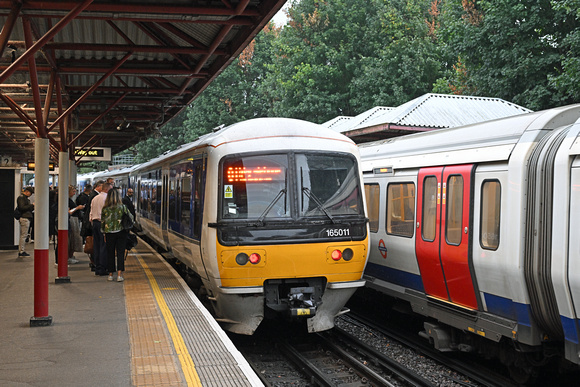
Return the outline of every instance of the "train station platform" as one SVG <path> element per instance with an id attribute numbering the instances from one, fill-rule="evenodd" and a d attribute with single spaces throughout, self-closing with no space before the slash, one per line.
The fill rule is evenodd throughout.
<path id="1" fill-rule="evenodd" d="M 80 262 L 69 266 L 70 283 L 55 283 L 57 269 L 54 263 L 54 251 L 51 245 L 49 279 L 49 315 L 53 318 L 51 326 L 31 327 L 30 320 L 34 313 L 34 284 L 33 243 L 27 246 L 30 257 L 19 258 L 16 250 L 0 252 L 0 385 L 4 387 L 43 386 L 262 386 L 260 380 L 217 323 L 181 278 L 165 260 L 143 241 L 139 240 L 138 245 L 127 256 L 124 282 L 111 281 L 90 272 L 88 256 L 82 252 L 74 254 Z"/>

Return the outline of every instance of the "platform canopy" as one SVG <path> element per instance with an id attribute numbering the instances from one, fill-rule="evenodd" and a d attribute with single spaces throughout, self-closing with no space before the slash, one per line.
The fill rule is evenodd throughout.
<path id="1" fill-rule="evenodd" d="M 111 148 L 113 155 L 151 135 L 192 102 L 241 52 L 284 4 L 286 0 L 126 0 L 104 1 L 100 0 L 64 1 L 0 0 L 0 94 L 0 157 L 18 164 L 34 158 L 34 138 L 49 138 L 51 157 L 58 162 L 58 152 L 99 147 Z"/>

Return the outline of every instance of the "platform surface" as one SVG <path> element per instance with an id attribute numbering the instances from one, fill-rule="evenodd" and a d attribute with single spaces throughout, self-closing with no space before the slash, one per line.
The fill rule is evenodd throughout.
<path id="1" fill-rule="evenodd" d="M 49 314 L 52 318 L 52 324 L 45 327 L 30 327 L 30 321 L 34 314 L 34 243 L 26 245 L 31 257 L 19 258 L 16 250 L 0 251 L 0 387 L 36 386 L 262 386 L 261 382 L 227 336 L 192 292 L 166 261 L 143 241 L 139 239 L 139 244 L 127 256 L 125 282 L 107 281 L 107 277 L 99 277 L 89 270 L 87 254 L 81 253 L 74 254 L 80 262 L 68 267 L 69 283 L 56 283 L 57 269 L 54 263 L 54 251 L 51 245 L 49 269 Z"/>

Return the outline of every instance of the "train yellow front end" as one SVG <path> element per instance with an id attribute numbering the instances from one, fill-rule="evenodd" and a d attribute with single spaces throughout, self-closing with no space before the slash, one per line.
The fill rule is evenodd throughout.
<path id="1" fill-rule="evenodd" d="M 216 187 L 216 191 L 205 193 L 210 197 L 217 197 L 217 206 L 215 214 L 207 207 L 207 241 L 214 241 L 215 251 L 204 250 L 204 257 L 212 257 L 215 261 L 204 260 L 210 295 L 217 318 L 228 331 L 251 335 L 264 318 L 283 316 L 290 319 L 306 320 L 309 332 L 322 331 L 334 327 L 334 320 L 356 289 L 363 286 L 362 274 L 366 264 L 368 240 L 367 221 L 357 147 L 348 138 L 320 126 L 295 120 L 265 120 L 252 120 L 253 126 L 233 128 L 208 157 L 208 175 L 216 178 L 215 182 L 208 181 L 207 188 Z M 269 128 L 259 135 L 255 128 L 263 124 Z"/>
<path id="2" fill-rule="evenodd" d="M 316 332 L 334 327 L 334 319 L 341 311 L 345 303 L 359 287 L 365 285 L 361 279 L 367 256 L 367 239 L 359 242 L 347 242 L 335 243 L 329 242 L 292 245 L 263 245 L 236 247 L 217 246 L 220 266 L 221 288 L 215 298 L 220 298 L 218 305 L 224 305 L 230 318 L 221 320 L 232 332 L 248 334 L 255 329 L 264 316 L 278 314 L 290 318 L 306 318 L 309 332 Z"/>

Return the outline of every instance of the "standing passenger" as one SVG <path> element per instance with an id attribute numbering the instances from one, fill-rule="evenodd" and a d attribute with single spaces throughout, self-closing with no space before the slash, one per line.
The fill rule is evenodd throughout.
<path id="1" fill-rule="evenodd" d="M 84 188 L 83 192 L 81 192 L 78 196 L 75 201 L 76 205 L 83 205 L 88 211 L 90 208 L 90 206 L 87 206 L 92 189 L 92 185 L 91 184 L 87 184 Z M 79 220 L 81 223 L 81 228 L 85 217 L 84 209 L 80 214 Z M 84 238 L 83 241 L 84 243 Z"/>
<path id="2" fill-rule="evenodd" d="M 58 196 L 56 190 L 49 190 L 49 237 L 49 242 L 51 238 L 54 244 L 55 258 L 55 265 L 59 264 L 58 263 L 58 241 L 57 237 L 58 233 L 57 221 L 58 213 Z"/>
<path id="3" fill-rule="evenodd" d="M 76 193 L 76 187 L 70 184 L 68 188 L 69 196 L 68 205 L 69 209 L 68 211 L 69 215 L 68 234 L 68 264 L 75 264 L 79 262 L 74 256 L 74 251 L 79 252 L 83 251 L 82 239 L 80 235 L 80 225 L 81 213 L 85 206 L 83 205 L 78 205 L 71 199 Z"/>
<path id="4" fill-rule="evenodd" d="M 107 251 L 107 266 L 109 274 L 108 281 L 112 281 L 114 271 L 117 270 L 117 281 L 121 283 L 124 279 L 123 276 L 126 241 L 128 234 L 128 230 L 123 229 L 121 220 L 124 213 L 128 214 L 132 218 L 131 214 L 122 201 L 119 190 L 115 189 L 111 189 L 108 193 L 101 215 L 101 230 L 105 235 L 105 239 Z M 115 264 L 115 252 L 117 260 Z"/>
<path id="5" fill-rule="evenodd" d="M 135 206 L 134 208 L 133 199 L 133 194 L 134 192 L 132 188 L 128 188 L 126 196 L 122 199 L 123 204 L 125 205 L 132 215 L 134 220 L 136 219 Z"/>
<path id="6" fill-rule="evenodd" d="M 104 237 L 101 231 L 101 212 L 106 200 L 108 191 L 112 188 L 110 183 L 104 183 L 102 186 L 102 191 L 91 201 L 90 218 L 92 225 L 92 230 L 94 247 L 93 254 L 93 262 L 95 266 L 95 275 L 100 276 L 108 275 L 106 270 L 107 264 L 106 249 Z"/>
<path id="7" fill-rule="evenodd" d="M 81 230 L 81 235 L 83 238 L 83 245 L 87 236 L 92 236 L 92 223 L 90 219 L 90 213 L 92 200 L 102 191 L 102 187 L 104 183 L 104 180 L 100 180 L 95 183 L 94 189 L 89 195 L 88 199 L 86 203 L 82 221 Z M 93 260 L 93 252 L 87 255 L 89 255 L 91 271 L 95 271 L 96 267 Z M 82 204 L 81 202 L 76 204 Z"/>
<path id="8" fill-rule="evenodd" d="M 20 225 L 20 229 L 19 250 L 18 257 L 22 257 L 31 256 L 25 250 L 26 240 L 33 215 L 34 208 L 34 204 L 31 204 L 29 198 L 33 192 L 33 188 L 29 187 L 26 187 L 21 195 L 17 199 L 17 206 L 21 214 L 19 221 Z"/>

